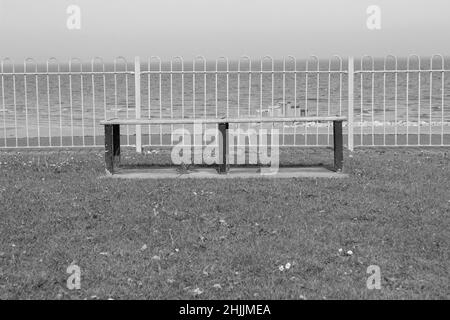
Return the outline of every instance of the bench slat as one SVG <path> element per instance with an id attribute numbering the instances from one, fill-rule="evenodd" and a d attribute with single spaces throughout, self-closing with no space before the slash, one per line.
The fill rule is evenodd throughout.
<path id="1" fill-rule="evenodd" d="M 255 117 L 239 118 L 227 118 L 185 119 L 112 119 L 101 121 L 100 124 L 105 125 L 111 125 L 115 124 L 126 125 L 145 125 L 176 124 L 199 124 L 230 123 L 262 123 L 285 122 L 311 122 L 346 121 L 348 118 L 341 116 L 326 116 L 322 117 L 269 117 L 259 118 Z"/>

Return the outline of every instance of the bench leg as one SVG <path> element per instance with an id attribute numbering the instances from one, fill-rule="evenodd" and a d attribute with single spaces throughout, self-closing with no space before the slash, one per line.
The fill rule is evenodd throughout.
<path id="1" fill-rule="evenodd" d="M 120 163 L 120 125 L 105 125 L 105 158 L 106 170 L 113 175 L 114 171 L 114 167 Z"/>
<path id="2" fill-rule="evenodd" d="M 343 167 L 343 138 L 342 125 L 342 121 L 333 121 L 333 127 L 334 149 L 334 168 L 336 172 L 342 171 Z"/>
<path id="3" fill-rule="evenodd" d="M 219 166 L 218 171 L 220 174 L 224 174 L 228 172 L 227 158 L 228 150 L 228 141 L 227 132 L 229 127 L 229 123 L 220 123 L 218 124 L 219 130 Z"/>
<path id="4" fill-rule="evenodd" d="M 116 124 L 117 125 L 113 125 L 113 155 L 114 165 L 117 166 L 120 164 L 120 125 Z"/>

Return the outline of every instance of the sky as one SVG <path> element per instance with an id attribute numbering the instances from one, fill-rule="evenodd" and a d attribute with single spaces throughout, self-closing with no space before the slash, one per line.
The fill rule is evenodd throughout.
<path id="1" fill-rule="evenodd" d="M 175 56 L 190 58 L 201 55 L 211 58 L 222 56 L 233 58 L 245 55 L 257 58 L 266 55 L 277 57 L 292 55 L 300 58 L 315 54 L 322 58 L 328 58 L 335 54 L 343 56 L 369 54 L 374 56 L 419 54 L 428 56 L 437 53 L 450 54 L 450 41 L 447 36 L 450 30 L 450 0 L 214 0 L 0 0 L 0 58 L 9 57 L 19 61 L 29 56 L 43 61 L 52 56 L 62 60 L 74 57 L 89 59 L 99 55 L 108 61 L 119 55 L 131 59 L 135 56 L 147 57 L 158 56 L 165 60 Z M 366 23 L 369 16 L 366 11 L 370 5 L 377 5 L 381 11 L 381 30 L 368 30 Z M 66 12 L 69 5 L 78 5 L 81 11 L 80 29 L 72 30 L 67 29 L 67 21 L 70 15 Z"/>

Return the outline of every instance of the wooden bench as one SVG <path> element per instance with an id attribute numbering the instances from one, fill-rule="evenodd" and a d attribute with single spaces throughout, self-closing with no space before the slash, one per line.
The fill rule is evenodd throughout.
<path id="1" fill-rule="evenodd" d="M 228 169 L 226 161 L 227 147 L 227 135 L 226 133 L 230 123 L 264 123 L 287 122 L 333 122 L 334 160 L 334 167 L 335 171 L 341 171 L 343 167 L 343 141 L 342 122 L 347 120 L 345 117 L 338 116 L 318 117 L 294 117 L 240 118 L 223 118 L 189 119 L 112 119 L 99 122 L 105 126 L 105 155 L 106 169 L 113 175 L 114 169 L 120 162 L 120 125 L 166 125 L 189 124 L 217 124 L 220 133 L 219 150 L 221 162 L 218 165 L 218 173 L 226 173 Z"/>

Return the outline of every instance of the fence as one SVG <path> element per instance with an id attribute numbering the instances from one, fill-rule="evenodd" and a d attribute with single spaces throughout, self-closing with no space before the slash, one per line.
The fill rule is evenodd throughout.
<path id="1" fill-rule="evenodd" d="M 415 56 L 400 58 L 390 56 L 380 59 L 365 56 L 357 60 L 334 56 L 326 61 L 313 56 L 303 61 L 291 56 L 277 61 L 268 55 L 256 61 L 246 57 L 232 61 L 223 56 L 213 62 L 200 56 L 189 62 L 178 56 L 166 63 L 156 56 L 143 61 L 138 58 L 132 64 L 120 57 L 108 64 L 98 57 L 86 64 L 76 58 L 62 64 L 53 58 L 42 64 L 28 58 L 21 66 L 6 58 L 1 60 L 0 125 L 0 148 L 103 147 L 103 128 L 98 124 L 101 120 L 115 117 L 172 119 L 178 118 L 237 117 L 346 115 L 350 118 L 344 129 L 345 139 L 349 149 L 362 146 L 450 146 L 450 107 L 445 104 L 449 101 L 448 61 L 441 54 L 425 59 Z M 332 131 L 329 124 L 312 123 L 283 123 L 270 125 L 279 129 L 281 146 L 330 146 Z M 174 125 L 128 126 L 123 133 L 122 143 L 140 150 L 142 146 L 169 146 L 173 144 L 171 137 Z M 238 126 L 251 128 L 251 124 Z"/>

